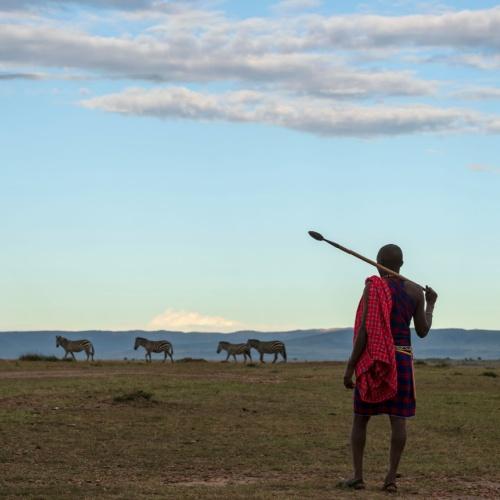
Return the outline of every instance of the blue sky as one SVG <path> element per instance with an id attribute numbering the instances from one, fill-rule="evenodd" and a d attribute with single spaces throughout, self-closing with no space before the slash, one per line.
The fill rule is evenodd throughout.
<path id="1" fill-rule="evenodd" d="M 498 232 L 500 171 L 500 10 L 493 1 L 427 2 L 404 1 L 326 2 L 311 0 L 260 2 L 114 0 L 0 1 L 0 95 L 1 117 L 0 210 L 1 247 L 0 330 L 24 329 L 157 328 L 188 330 L 282 329 L 350 326 L 365 277 L 373 273 L 369 267 L 307 237 L 310 228 L 372 257 L 383 243 L 400 243 L 405 253 L 404 273 L 419 282 L 432 285 L 440 295 L 434 319 L 437 327 L 500 328 L 497 300 L 500 295 L 500 237 Z"/>

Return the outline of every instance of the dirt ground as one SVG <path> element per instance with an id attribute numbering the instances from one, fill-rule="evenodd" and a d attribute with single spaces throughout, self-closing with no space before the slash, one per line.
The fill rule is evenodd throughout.
<path id="1" fill-rule="evenodd" d="M 337 490 L 336 483 L 350 474 L 349 435 L 352 395 L 342 387 L 342 363 L 303 363 L 252 365 L 225 363 L 193 363 L 95 362 L 38 362 L 0 361 L 0 498 L 72 498 L 273 499 L 386 498 L 380 490 L 387 463 L 389 427 L 386 417 L 376 417 L 370 424 L 366 455 L 366 491 L 355 493 Z M 401 468 L 398 496 L 405 498 L 500 498 L 500 363 L 452 364 L 436 362 L 416 365 L 418 394 L 417 417 L 409 423 L 409 440 Z"/>

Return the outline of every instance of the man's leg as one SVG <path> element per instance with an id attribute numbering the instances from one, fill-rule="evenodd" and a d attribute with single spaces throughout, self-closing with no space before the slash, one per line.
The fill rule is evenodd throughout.
<path id="1" fill-rule="evenodd" d="M 351 442 L 354 474 L 353 480 L 363 480 L 363 458 L 366 439 L 366 435 L 367 425 L 370 418 L 369 416 L 355 415 L 353 417 L 353 423 L 351 435 Z"/>
<path id="2" fill-rule="evenodd" d="M 406 442 L 406 419 L 397 417 L 390 416 L 392 436 L 391 434 L 390 461 L 389 470 L 385 480 L 385 484 L 394 483 L 396 480 L 397 471 L 399 464 Z"/>

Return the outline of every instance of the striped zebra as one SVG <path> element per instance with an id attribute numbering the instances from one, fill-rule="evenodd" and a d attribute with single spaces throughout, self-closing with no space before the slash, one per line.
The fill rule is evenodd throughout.
<path id="1" fill-rule="evenodd" d="M 259 352 L 260 356 L 260 361 L 264 364 L 264 354 L 274 354 L 274 358 L 273 363 L 277 362 L 278 354 L 282 356 L 284 362 L 288 361 L 287 360 L 287 356 L 285 346 L 283 342 L 277 340 L 269 341 L 261 341 L 254 339 L 249 339 L 247 342 L 248 346 L 255 349 Z"/>
<path id="2" fill-rule="evenodd" d="M 67 358 L 68 353 L 72 355 L 73 360 L 76 360 L 74 352 L 78 352 L 85 351 L 88 362 L 89 356 L 93 362 L 94 358 L 94 353 L 95 353 L 93 345 L 90 341 L 85 339 L 72 341 L 62 336 L 56 336 L 56 347 L 61 347 L 65 350 L 65 354 L 63 360 Z"/>
<path id="3" fill-rule="evenodd" d="M 243 354 L 245 363 L 247 360 L 247 355 L 251 362 L 252 360 L 250 348 L 246 343 L 239 344 L 235 344 L 224 341 L 220 341 L 218 345 L 217 351 L 218 355 L 224 349 L 227 353 L 226 362 L 232 354 L 235 362 L 237 362 L 236 356 Z"/>
<path id="4" fill-rule="evenodd" d="M 173 353 L 173 347 L 170 342 L 165 340 L 153 341 L 147 339 L 142 337 L 138 337 L 135 339 L 134 350 L 137 350 L 140 345 L 146 350 L 145 358 L 147 363 L 149 356 L 149 360 L 151 363 L 151 352 L 156 353 L 164 352 L 164 358 L 163 362 L 165 362 L 168 355 L 170 358 L 172 363 L 174 362 L 172 357 Z"/>

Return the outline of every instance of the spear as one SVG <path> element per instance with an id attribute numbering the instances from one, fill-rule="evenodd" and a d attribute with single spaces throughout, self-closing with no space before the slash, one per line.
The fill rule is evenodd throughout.
<path id="1" fill-rule="evenodd" d="M 308 234 L 314 239 L 318 241 L 323 241 L 346 253 L 351 255 L 369 264 L 374 266 L 383 271 L 393 276 L 406 281 L 412 283 L 425 292 L 427 288 L 423 286 L 384 266 L 368 258 L 333 241 L 327 239 L 323 237 L 320 233 L 313 231 L 309 231 Z"/>

